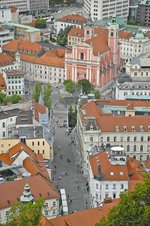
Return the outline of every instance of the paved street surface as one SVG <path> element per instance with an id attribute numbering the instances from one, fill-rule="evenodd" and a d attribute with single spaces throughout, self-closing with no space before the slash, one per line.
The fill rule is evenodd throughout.
<path id="1" fill-rule="evenodd" d="M 62 124 L 65 119 L 66 121 L 67 110 L 66 105 L 62 104 L 55 100 L 56 101 L 52 103 L 55 108 L 52 108 L 53 113 L 51 119 L 52 126 L 51 127 L 54 134 L 54 158 L 52 174 L 53 181 L 55 186 L 59 189 L 66 188 L 66 193 L 68 204 L 69 213 L 76 211 L 85 209 L 90 207 L 89 205 L 89 201 L 87 189 L 87 178 L 83 174 L 81 164 L 80 152 L 79 151 L 77 135 L 75 128 L 68 136 L 67 128 L 62 127 L 62 125 L 60 129 L 61 122 Z M 58 119 L 59 121 L 59 126 L 57 123 Z M 61 121 L 60 119 L 61 115 Z M 61 92 L 60 95 L 61 97 Z"/>

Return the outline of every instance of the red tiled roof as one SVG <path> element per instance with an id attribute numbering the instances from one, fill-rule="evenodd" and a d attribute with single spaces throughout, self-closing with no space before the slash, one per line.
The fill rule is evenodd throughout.
<path id="1" fill-rule="evenodd" d="M 13 7 L 11 7 L 11 13 L 15 13 L 18 9 L 19 8 Z"/>
<path id="2" fill-rule="evenodd" d="M 112 203 L 110 203 L 105 204 L 101 207 L 93 208 L 76 212 L 71 214 L 69 214 L 65 216 L 59 217 L 49 220 L 49 225 L 54 226 L 92 226 L 99 222 L 100 220 L 103 216 L 107 216 L 110 210 L 110 209 L 119 204 L 120 199 L 116 199 L 112 200 Z"/>
<path id="3" fill-rule="evenodd" d="M 42 155 L 40 157 L 41 162 L 39 164 L 39 162 L 34 160 L 34 159 L 28 157 L 23 161 L 23 165 L 26 170 L 30 173 L 31 173 L 32 176 L 40 174 L 41 175 L 48 179 L 49 179 L 49 177 L 47 169 L 46 169 L 44 161 Z"/>
<path id="4" fill-rule="evenodd" d="M 134 190 L 137 183 L 143 184 L 145 182 L 142 180 L 129 180 L 128 191 L 133 191 Z"/>
<path id="5" fill-rule="evenodd" d="M 3 78 L 3 74 L 0 74 L 0 90 L 6 90 L 7 89 L 4 77 Z"/>
<path id="6" fill-rule="evenodd" d="M 40 54 L 39 53 L 42 48 L 43 47 L 39 44 L 34 42 L 34 43 L 32 42 L 20 40 L 13 40 L 11 41 L 7 44 L 2 47 L 2 49 L 16 52 L 17 51 L 19 50 L 22 51 L 30 53 Z"/>
<path id="7" fill-rule="evenodd" d="M 142 125 L 144 129 L 145 132 L 148 132 L 148 127 L 150 124 L 150 117 L 148 116 L 114 116 L 110 113 L 103 113 L 102 108 L 99 106 L 102 105 L 123 106 L 125 107 L 131 104 L 135 107 L 150 107 L 150 102 L 144 101 L 136 101 L 118 100 L 99 100 L 95 101 L 91 101 L 89 102 L 80 109 L 79 113 L 83 124 L 87 123 L 87 117 L 95 117 L 97 125 L 99 129 L 104 132 L 115 132 L 116 130 L 116 126 L 119 126 L 119 130 L 120 132 L 124 132 L 124 126 L 127 126 L 127 130 L 128 132 L 132 132 L 132 126 L 135 126 L 135 130 L 136 132 L 140 132 L 140 126 Z M 84 110 L 85 114 L 82 113 L 82 110 Z"/>
<path id="8" fill-rule="evenodd" d="M 46 112 L 46 107 L 36 102 L 34 102 L 34 108 L 35 120 L 38 121 L 39 121 L 39 112 L 41 114 L 45 114 Z"/>
<path id="9" fill-rule="evenodd" d="M 5 154 L 0 154 L 0 160 L 9 165 L 11 165 L 13 163 L 14 159 L 11 160 L 8 153 L 3 153 Z"/>
<path id="10" fill-rule="evenodd" d="M 3 53 L 0 53 L 0 67 L 8 65 L 13 64 L 14 60 L 13 58 Z"/>
<path id="11" fill-rule="evenodd" d="M 80 30 L 80 28 L 72 27 L 73 28 L 69 31 L 68 36 L 82 37 L 84 37 L 84 29 L 81 28 Z"/>
<path id="12" fill-rule="evenodd" d="M 68 15 L 62 18 L 58 19 L 58 21 L 66 22 L 76 24 L 76 23 L 79 24 L 85 24 L 85 23 L 87 20 L 87 18 L 85 18 L 79 15 L 80 14 L 77 14 L 73 15 Z"/>
<path id="13" fill-rule="evenodd" d="M 103 152 L 98 154 L 91 157 L 90 158 L 90 163 L 93 174 L 95 176 L 98 170 L 98 164 L 101 164 L 101 173 L 106 176 L 106 180 L 112 181 L 110 180 L 128 180 L 128 174 L 126 165 L 111 165 L 106 151 Z M 123 175 L 120 174 L 120 172 L 123 172 Z M 112 172 L 113 172 L 113 175 L 109 174 Z"/>
<path id="14" fill-rule="evenodd" d="M 146 35 L 150 40 L 150 31 L 148 31 L 147 30 Z"/>
<path id="15" fill-rule="evenodd" d="M 34 195 L 35 199 L 43 198 L 48 199 L 59 198 L 59 196 L 52 184 L 51 182 L 45 179 L 41 176 L 40 175 L 36 175 L 31 177 L 19 180 L 9 182 L 1 184 L 0 189 L 0 209 L 8 208 L 17 203 L 17 198 L 19 198 L 22 196 L 24 189 L 25 184 L 28 183 L 30 187 L 31 193 L 32 194 Z M 7 200 L 11 201 L 10 202 L 10 204 L 8 204 Z M 41 193 L 42 197 L 39 196 L 39 193 Z M 48 191 L 49 193 L 51 195 L 48 195 Z"/>
<path id="16" fill-rule="evenodd" d="M 149 157 L 146 161 L 146 168 L 149 169 L 150 169 L 150 159 Z"/>
<path id="17" fill-rule="evenodd" d="M 130 39 L 132 35 L 132 32 L 118 31 L 119 38 L 122 39 Z"/>
<path id="18" fill-rule="evenodd" d="M 25 151 L 29 156 L 35 159 L 36 159 L 36 155 L 29 147 L 24 144 L 24 143 L 21 142 L 17 144 L 16 145 L 9 149 L 9 153 L 8 153 L 10 158 L 16 154 L 22 152 L 20 151 Z"/>

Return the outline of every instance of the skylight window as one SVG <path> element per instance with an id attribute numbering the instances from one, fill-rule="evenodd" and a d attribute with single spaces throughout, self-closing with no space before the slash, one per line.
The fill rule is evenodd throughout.
<path id="1" fill-rule="evenodd" d="M 110 175 L 113 176 L 114 174 L 114 172 L 110 172 Z"/>
<path id="2" fill-rule="evenodd" d="M 121 177 L 123 174 L 123 172 L 120 172 Z"/>

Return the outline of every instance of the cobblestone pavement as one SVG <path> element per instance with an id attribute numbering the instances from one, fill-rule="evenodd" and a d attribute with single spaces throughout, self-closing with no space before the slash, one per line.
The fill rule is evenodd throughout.
<path id="1" fill-rule="evenodd" d="M 54 131 L 55 135 L 54 136 L 54 158 L 52 174 L 53 181 L 55 186 L 59 189 L 65 188 L 66 189 L 66 193 L 68 204 L 69 213 L 71 213 L 75 211 L 82 210 L 90 207 L 89 204 L 89 195 L 87 191 L 87 179 L 84 174 L 83 176 L 81 165 L 80 150 L 79 152 L 78 141 L 76 132 L 75 128 L 69 135 L 66 132 L 66 128 L 61 128 L 57 126 L 56 122 L 59 118 L 61 114 L 62 118 L 62 121 L 66 116 L 66 114 L 61 113 L 65 111 L 67 112 L 67 107 L 66 109 L 65 105 L 63 109 L 62 104 L 57 103 L 57 110 L 53 109 L 53 113 L 54 119 L 52 116 L 52 127 Z"/>

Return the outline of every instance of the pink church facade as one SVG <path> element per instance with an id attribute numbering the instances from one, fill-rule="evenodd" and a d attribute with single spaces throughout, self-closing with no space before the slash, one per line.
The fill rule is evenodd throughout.
<path id="1" fill-rule="evenodd" d="M 120 46 L 118 40 L 118 25 L 113 21 L 111 25 L 106 29 L 99 29 L 99 32 L 96 33 L 93 26 L 89 26 L 87 25 L 84 29 L 84 42 L 74 45 L 71 53 L 65 53 L 65 65 L 66 79 L 70 79 L 76 83 L 81 79 L 86 79 L 90 81 L 94 86 L 100 88 L 111 82 L 114 78 L 118 76 L 118 74 L 122 67 L 122 63 L 120 60 Z"/>

